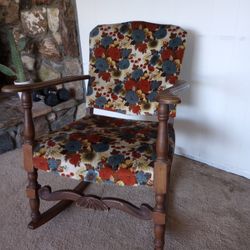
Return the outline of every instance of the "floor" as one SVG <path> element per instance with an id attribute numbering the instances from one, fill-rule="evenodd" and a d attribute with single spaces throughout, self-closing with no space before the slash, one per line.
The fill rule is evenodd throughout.
<path id="1" fill-rule="evenodd" d="M 0 250 L 31 250 L 35 249 L 48 250 L 64 249 L 83 250 L 116 250 L 153 249 L 152 221 L 141 221 L 119 211 L 102 212 L 78 208 L 73 205 L 49 223 L 34 231 L 27 229 L 29 214 L 28 204 L 25 198 L 24 188 L 26 184 L 25 172 L 21 168 L 21 150 L 16 150 L 0 155 Z M 208 166 L 185 158 L 176 156 L 174 160 L 171 183 L 166 240 L 166 249 L 195 249 L 199 250 L 210 249 L 230 249 L 245 250 L 250 249 L 250 180 Z M 89 193 L 97 193 L 98 195 L 115 196 L 128 199 L 136 204 L 146 202 L 153 204 L 153 193 L 151 189 L 146 187 L 134 188 L 128 188 L 92 185 L 88 190 Z M 41 184 L 53 183 L 52 188 L 56 189 L 76 186 L 75 181 L 43 173 L 39 176 Z M 47 208 L 42 204 L 42 209 Z"/>

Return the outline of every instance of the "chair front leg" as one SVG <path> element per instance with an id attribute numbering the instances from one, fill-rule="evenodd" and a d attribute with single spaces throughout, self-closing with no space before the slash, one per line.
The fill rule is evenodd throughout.
<path id="1" fill-rule="evenodd" d="M 164 247 L 165 230 L 166 218 L 166 203 L 167 189 L 169 180 L 168 179 L 169 177 L 168 172 L 170 171 L 170 167 L 168 163 L 168 127 L 167 123 L 169 118 L 169 109 L 168 105 L 164 104 L 160 104 L 159 108 L 158 119 L 159 120 L 158 133 L 156 145 L 156 149 L 157 157 L 156 161 L 154 165 L 154 181 L 155 201 L 155 205 L 153 213 L 154 226 L 155 240 L 155 250 L 162 250 Z"/>
<path id="2" fill-rule="evenodd" d="M 32 222 L 36 222 L 40 219 L 40 215 L 41 215 L 39 210 L 40 206 L 40 199 L 38 195 L 38 191 L 40 187 L 39 183 L 38 185 L 37 177 L 38 179 L 37 169 L 33 169 L 33 171 L 32 172 L 28 172 L 28 185 L 26 189 L 26 193 L 28 198 L 29 198 L 29 202 L 31 210 L 31 214 Z"/>
<path id="3" fill-rule="evenodd" d="M 37 180 L 38 176 L 37 169 L 33 168 L 33 147 L 35 135 L 35 131 L 34 126 L 32 115 L 32 100 L 31 93 L 29 92 L 23 92 L 22 97 L 22 106 L 24 110 L 24 144 L 23 148 L 24 158 L 24 167 L 27 172 L 28 178 L 28 185 L 26 189 L 26 193 L 29 200 L 31 210 L 31 214 L 32 222 L 34 222 L 38 221 L 40 217 L 40 213 L 39 209 L 40 205 L 40 200 L 38 195 L 38 191 L 40 187 Z"/>

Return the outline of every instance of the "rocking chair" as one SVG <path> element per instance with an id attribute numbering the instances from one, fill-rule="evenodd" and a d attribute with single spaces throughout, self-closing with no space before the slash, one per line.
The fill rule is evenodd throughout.
<path id="1" fill-rule="evenodd" d="M 166 201 L 170 179 L 170 172 L 174 150 L 175 137 L 172 120 L 175 114 L 175 107 L 181 100 L 172 93 L 182 84 L 178 79 L 185 48 L 186 38 L 186 31 L 177 26 L 133 21 L 119 24 L 99 25 L 90 32 L 90 50 L 89 75 L 75 76 L 26 85 L 18 86 L 4 86 L 2 92 L 22 92 L 22 105 L 24 112 L 24 167 L 28 175 L 28 184 L 26 191 L 30 204 L 32 221 L 28 224 L 30 229 L 35 229 L 52 219 L 74 201 L 81 207 L 103 210 L 118 209 L 144 220 L 154 219 L 155 249 L 163 249 L 166 218 Z M 72 123 L 62 129 L 44 136 L 36 141 L 34 126 L 32 118 L 32 91 L 69 82 L 83 80 L 88 79 L 87 99 L 88 116 Z M 139 208 L 123 199 L 99 197 L 92 195 L 84 195 L 83 191 L 89 183 L 103 183 L 134 186 L 146 185 L 155 189 L 155 208 L 143 203 Z M 61 190 L 53 192 L 49 186 L 40 186 L 38 182 L 38 170 L 44 170 L 55 174 L 80 180 L 80 184 L 73 190 Z M 60 201 L 44 213 L 40 213 L 39 209 L 40 199 L 48 201 Z M 108 116 L 115 113 L 122 117 L 131 117 L 131 119 L 114 118 Z M 102 115 L 97 116 L 92 113 L 95 109 L 103 110 Z"/>

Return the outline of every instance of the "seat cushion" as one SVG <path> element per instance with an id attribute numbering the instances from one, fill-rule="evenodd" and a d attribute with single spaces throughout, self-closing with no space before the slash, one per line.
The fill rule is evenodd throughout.
<path id="1" fill-rule="evenodd" d="M 100 183 L 114 183 L 120 185 L 128 185 L 132 186 L 143 185 L 153 185 L 153 164 L 156 158 L 155 146 L 156 142 L 158 122 L 124 120 L 100 116 L 90 116 L 75 122 L 63 128 L 62 130 L 54 132 L 40 139 L 34 150 L 33 164 L 35 168 L 54 173 L 58 175 L 69 177 L 74 179 Z M 169 130 L 170 142 L 169 150 L 172 154 L 174 145 L 174 134 L 172 130 Z"/>

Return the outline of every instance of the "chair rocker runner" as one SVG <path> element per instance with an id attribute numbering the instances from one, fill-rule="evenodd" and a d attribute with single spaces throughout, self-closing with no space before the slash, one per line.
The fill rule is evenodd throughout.
<path id="1" fill-rule="evenodd" d="M 29 224 L 29 228 L 34 229 L 49 221 L 73 202 L 80 207 L 97 209 L 101 210 L 118 209 L 138 218 L 146 220 L 154 219 L 155 249 L 163 249 L 166 218 L 166 201 L 170 179 L 170 172 L 174 150 L 174 133 L 173 124 L 169 122 L 169 118 L 174 116 L 176 104 L 180 103 L 180 99 L 171 93 L 182 84 L 178 79 L 185 48 L 186 38 L 186 31 L 177 26 L 133 21 L 119 24 L 99 25 L 90 32 L 90 50 L 89 75 L 65 77 L 60 79 L 37 83 L 33 83 L 26 86 L 5 86 L 1 91 L 8 92 L 22 92 L 22 104 L 24 112 L 24 167 L 28 174 L 28 184 L 26 191 L 30 204 L 32 220 Z M 32 117 L 32 91 L 65 83 L 88 79 L 87 103 L 89 115 L 41 138 L 35 140 L 35 132 Z M 153 186 L 155 193 L 155 204 L 154 209 L 145 203 L 137 207 L 127 201 L 116 198 L 87 195 L 82 191 L 92 182 L 134 186 L 142 185 Z M 80 180 L 80 184 L 73 190 L 61 190 L 52 192 L 49 186 L 41 187 L 38 181 L 38 169 Z M 93 115 L 93 109 L 98 109 L 129 116 L 141 116 L 152 117 L 157 115 L 158 121 L 122 119 Z M 39 209 L 40 199 L 48 201 L 60 201 L 55 205 L 42 214 Z"/>

